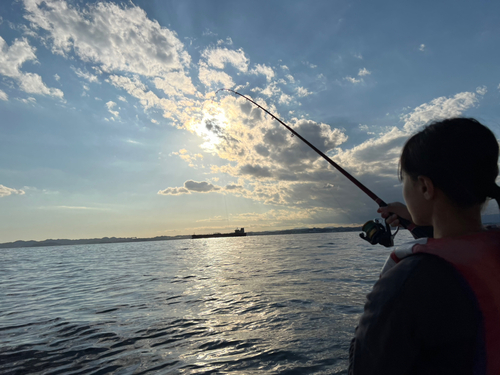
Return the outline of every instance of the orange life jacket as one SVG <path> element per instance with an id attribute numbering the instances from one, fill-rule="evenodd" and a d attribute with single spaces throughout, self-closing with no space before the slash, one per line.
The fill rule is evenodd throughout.
<path id="1" fill-rule="evenodd" d="M 482 316 L 484 342 L 486 351 L 486 375 L 500 375 L 500 231 L 496 231 L 483 232 L 454 238 L 432 239 L 422 239 L 395 249 L 389 258 L 384 270 L 408 255 L 422 253 L 430 254 L 440 257 L 455 267 L 468 284 L 475 296 Z"/>

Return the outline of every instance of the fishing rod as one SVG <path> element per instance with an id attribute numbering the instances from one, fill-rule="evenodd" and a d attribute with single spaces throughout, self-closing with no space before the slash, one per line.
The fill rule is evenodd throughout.
<path id="1" fill-rule="evenodd" d="M 311 148 L 352 182 L 373 200 L 381 207 L 389 206 L 385 202 L 359 181 L 330 158 L 304 138 L 293 129 L 269 111 L 248 97 L 234 90 L 223 88 L 217 90 L 215 93 L 216 96 L 220 91 L 228 91 L 241 97 L 252 103 L 288 129 L 292 134 L 292 136 L 296 136 Z M 399 227 L 393 235 L 389 226 L 385 221 L 385 227 L 379 219 L 369 221 L 363 225 L 362 229 L 364 233 L 359 234 L 361 238 L 373 244 L 381 244 L 387 247 L 393 246 L 393 240 L 399 229 Z M 402 226 L 407 229 L 417 238 L 422 237 L 432 237 L 432 233 L 429 227 L 418 227 L 408 220 L 398 216 L 399 221 Z"/>

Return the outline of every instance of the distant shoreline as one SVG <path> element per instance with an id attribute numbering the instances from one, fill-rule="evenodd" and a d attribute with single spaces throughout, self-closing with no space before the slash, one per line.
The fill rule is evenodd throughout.
<path id="1" fill-rule="evenodd" d="M 107 237 L 91 239 L 78 239 L 74 240 L 68 239 L 49 239 L 41 241 L 24 241 L 20 240 L 14 242 L 0 243 L 0 249 L 31 247 L 50 247 L 57 246 L 80 245 L 96 244 L 117 243 L 143 242 L 176 240 L 187 239 L 191 239 L 191 235 L 180 235 L 176 236 L 160 236 L 149 238 L 141 238 L 133 237 L 127 238 Z M 252 232 L 248 232 L 248 236 L 274 235 L 297 234 L 326 233 L 342 232 L 361 231 L 361 226 L 357 227 L 338 227 L 316 228 L 307 228 L 272 231 Z"/>

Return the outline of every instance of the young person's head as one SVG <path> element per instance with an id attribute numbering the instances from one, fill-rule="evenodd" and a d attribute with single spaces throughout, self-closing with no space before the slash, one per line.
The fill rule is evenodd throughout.
<path id="1" fill-rule="evenodd" d="M 413 219 L 417 225 L 427 225 L 431 223 L 417 222 L 428 215 L 428 195 L 425 195 L 425 189 L 430 188 L 429 193 L 443 194 L 456 208 L 468 209 L 475 206 L 480 207 L 488 197 L 496 199 L 500 207 L 500 187 L 494 182 L 499 172 L 498 167 L 499 148 L 497 140 L 491 131 L 474 119 L 464 118 L 453 118 L 433 123 L 407 140 L 402 152 L 399 169 L 400 178 L 404 181 L 404 189 L 405 199 Z M 412 194 L 416 183 L 424 194 Z"/>

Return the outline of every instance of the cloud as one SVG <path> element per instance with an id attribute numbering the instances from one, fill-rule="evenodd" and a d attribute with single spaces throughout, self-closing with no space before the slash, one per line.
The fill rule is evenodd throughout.
<path id="1" fill-rule="evenodd" d="M 4 91 L 0 90 L 0 100 L 7 101 L 8 101 L 8 96 Z"/>
<path id="2" fill-rule="evenodd" d="M 242 49 L 236 50 L 230 50 L 226 48 L 208 48 L 202 52 L 202 58 L 204 58 L 209 66 L 219 69 L 224 69 L 226 64 L 228 63 L 232 65 L 237 69 L 242 72 L 247 72 L 248 68 L 249 60 L 245 55 Z"/>
<path id="3" fill-rule="evenodd" d="M 255 74 L 259 75 L 260 74 L 266 76 L 266 79 L 269 83 L 275 75 L 275 73 L 273 69 L 263 64 L 256 64 L 255 68 L 250 71 L 251 74 Z"/>
<path id="4" fill-rule="evenodd" d="M 174 96 L 193 95 L 196 93 L 196 89 L 193 84 L 191 78 L 186 75 L 182 70 L 177 72 L 172 72 L 164 74 L 160 79 L 160 77 L 154 78 L 154 83 L 157 89 L 161 89 L 163 92 L 169 96 Z"/>
<path id="5" fill-rule="evenodd" d="M 267 178 L 272 177 L 272 173 L 268 167 L 264 167 L 257 165 L 253 165 L 248 164 L 241 166 L 239 169 L 239 174 L 244 175 L 250 176 L 256 178 Z"/>
<path id="6" fill-rule="evenodd" d="M 191 194 L 192 192 L 201 193 L 217 192 L 217 191 L 221 190 L 221 187 L 204 181 L 200 182 L 189 180 L 184 182 L 184 187 L 169 188 L 162 190 L 158 191 L 158 195 L 172 195 L 187 194 Z"/>
<path id="7" fill-rule="evenodd" d="M 318 66 L 307 61 L 306 61 L 302 63 L 312 69 L 318 68 L 316 67 Z"/>
<path id="8" fill-rule="evenodd" d="M 16 39 L 10 47 L 9 47 L 4 39 L 0 36 L 0 75 L 15 79 L 19 84 L 20 89 L 28 93 L 48 95 L 63 98 L 63 93 L 61 90 L 53 88 L 49 88 L 44 84 L 41 76 L 34 73 L 25 73 L 20 70 L 21 66 L 27 61 L 36 61 L 35 48 L 30 46 L 27 39 Z"/>
<path id="9" fill-rule="evenodd" d="M 420 51 L 424 51 L 426 46 L 424 45 L 426 44 L 421 44 L 419 48 Z"/>
<path id="10" fill-rule="evenodd" d="M 363 68 L 359 70 L 358 75 L 359 76 L 364 76 L 369 75 L 372 73 L 365 68 Z"/>
<path id="11" fill-rule="evenodd" d="M 423 104 L 416 108 L 410 113 L 402 116 L 401 119 L 405 122 L 404 129 L 408 132 L 412 132 L 418 129 L 418 128 L 431 121 L 454 117 L 460 116 L 465 110 L 475 106 L 478 102 L 476 94 L 471 92 L 461 92 L 449 98 L 443 96 L 432 100 L 431 102 Z"/>
<path id="12" fill-rule="evenodd" d="M 478 101 L 475 93 L 469 92 L 461 92 L 449 98 L 441 97 L 434 99 L 417 107 L 407 114 L 400 116 L 403 123 L 402 128 L 391 127 L 382 133 L 350 149 L 343 150 L 339 148 L 334 160 L 357 175 L 383 176 L 395 182 L 397 165 L 403 144 L 413 133 L 432 121 L 459 116 L 468 109 L 476 105 Z"/>
<path id="13" fill-rule="evenodd" d="M 483 85 L 484 86 L 480 86 L 476 88 L 476 93 L 483 96 L 487 93 L 487 86 Z"/>
<path id="14" fill-rule="evenodd" d="M 108 101 L 106 104 L 106 108 L 107 107 L 109 112 L 114 116 L 118 118 L 120 117 L 118 111 L 113 111 L 112 109 L 117 105 L 116 103 L 112 101 Z"/>
<path id="15" fill-rule="evenodd" d="M 302 87 L 297 87 L 296 90 L 297 94 L 299 97 L 303 97 L 308 96 L 312 94 L 312 92 L 308 91 L 306 88 Z"/>
<path id="16" fill-rule="evenodd" d="M 98 78 L 97 76 L 87 72 L 83 72 L 81 69 L 77 69 L 73 67 L 72 68 L 77 76 L 86 80 L 92 83 L 95 82 L 95 83 L 99 82 Z"/>
<path id="17" fill-rule="evenodd" d="M 27 93 L 48 95 L 58 97 L 62 99 L 63 97 L 63 93 L 61 90 L 54 88 L 49 88 L 44 84 L 40 75 L 32 73 L 23 73 L 19 78 L 20 89 Z"/>
<path id="18" fill-rule="evenodd" d="M 159 97 L 153 92 L 143 83 L 141 81 L 139 76 L 133 76 L 132 78 L 116 75 L 110 75 L 109 79 L 112 85 L 126 90 L 130 95 L 138 100 L 145 110 L 152 108 L 158 108 L 163 110 L 163 116 L 170 119 L 174 125 L 178 125 L 183 124 L 188 121 L 192 120 L 192 108 L 199 108 L 199 104 L 185 98 L 175 100 Z"/>
<path id="19" fill-rule="evenodd" d="M 157 195 L 158 194 L 161 195 L 175 195 L 186 194 L 190 194 L 190 193 L 187 189 L 183 187 L 178 187 L 180 188 L 169 188 L 162 190 L 158 191 Z"/>
<path id="20" fill-rule="evenodd" d="M 228 45 L 233 45 L 233 42 L 231 38 L 229 37 L 227 37 L 226 40 L 223 40 L 221 39 L 217 41 L 217 45 L 227 44 Z"/>
<path id="21" fill-rule="evenodd" d="M 227 73 L 208 68 L 206 64 L 200 63 L 199 72 L 199 79 L 205 86 L 209 87 L 217 83 L 221 84 L 223 88 L 231 88 L 235 86 L 235 84 L 231 77 Z"/>
<path id="22" fill-rule="evenodd" d="M 84 61 L 98 64 L 100 69 L 105 72 L 119 71 L 148 76 L 158 76 L 168 72 L 181 69 L 190 63 L 189 55 L 183 50 L 184 46 L 171 30 L 161 27 L 158 22 L 148 19 L 145 11 L 134 5 L 123 7 L 113 3 L 99 3 L 87 6 L 83 11 L 63 1 L 47 0 L 43 1 L 35 0 L 24 0 L 24 5 L 27 13 L 24 17 L 35 26 L 47 33 L 46 39 L 51 43 L 53 52 L 67 57 L 73 52 Z"/>
<path id="23" fill-rule="evenodd" d="M 54 77 L 56 81 L 60 81 L 60 76 L 58 74 L 54 74 Z"/>
<path id="24" fill-rule="evenodd" d="M 230 191 L 231 190 L 238 190 L 243 189 L 243 186 L 234 184 L 229 184 L 224 187 L 224 190 Z"/>
<path id="25" fill-rule="evenodd" d="M 349 76 L 344 77 L 344 80 L 346 80 L 354 84 L 355 84 L 359 83 L 363 81 L 362 79 L 357 79 L 353 77 Z"/>
<path id="26" fill-rule="evenodd" d="M 23 190 L 10 188 L 0 184 L 0 198 L 14 194 L 19 195 L 24 195 L 25 193 L 25 191 Z"/>
<path id="27" fill-rule="evenodd" d="M 186 149 L 182 149 L 178 151 L 180 152 L 172 152 L 171 155 L 176 155 L 180 157 L 180 158 L 188 163 L 190 167 L 196 167 L 195 163 L 197 159 L 201 160 L 203 159 L 203 155 L 199 153 L 197 154 L 189 154 L 187 150 Z"/>

